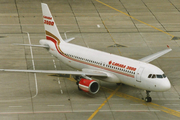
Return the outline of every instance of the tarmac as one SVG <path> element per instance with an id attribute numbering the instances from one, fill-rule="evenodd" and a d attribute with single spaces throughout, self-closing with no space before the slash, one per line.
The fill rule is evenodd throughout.
<path id="1" fill-rule="evenodd" d="M 97 80 L 101 86 L 100 91 L 95 95 L 91 95 L 78 90 L 77 86 L 74 80 L 71 76 L 67 77 L 57 77 L 46 74 L 18 73 L 14 73 L 0 72 L 0 120 L 30 120 L 34 119 L 39 120 L 84 120 L 88 119 L 97 120 L 171 120 L 180 120 L 180 28 L 180 0 L 52 0 L 54 1 L 40 0 L 33 1 L 25 0 L 0 0 L 0 69 L 33 69 L 32 61 L 36 70 L 73 70 L 54 57 L 50 55 L 46 49 L 32 47 L 32 56 L 29 47 L 11 45 L 14 43 L 29 44 L 27 33 L 28 32 L 30 36 L 30 42 L 33 44 L 39 44 L 39 40 L 45 38 L 41 7 L 41 1 L 48 4 L 63 39 L 74 37 L 77 38 L 71 42 L 75 44 L 135 59 L 139 59 L 165 49 L 168 44 L 172 48 L 171 52 L 155 60 L 151 63 L 161 68 L 169 79 L 172 85 L 171 89 L 165 92 L 151 92 L 150 94 L 153 100 L 151 103 L 147 103 L 143 100 L 146 95 L 144 90 L 139 89 L 125 85 L 118 86 L 115 84 L 104 82 Z"/>

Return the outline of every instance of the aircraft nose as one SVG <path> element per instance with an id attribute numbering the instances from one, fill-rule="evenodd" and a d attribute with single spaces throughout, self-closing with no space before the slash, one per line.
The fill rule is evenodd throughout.
<path id="1" fill-rule="evenodd" d="M 164 91 L 169 90 L 171 88 L 171 84 L 168 79 L 167 77 L 166 80 L 164 82 L 162 88 L 163 86 Z"/>

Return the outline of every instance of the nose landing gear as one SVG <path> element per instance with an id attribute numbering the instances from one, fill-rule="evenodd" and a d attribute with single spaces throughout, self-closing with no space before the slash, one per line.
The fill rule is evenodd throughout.
<path id="1" fill-rule="evenodd" d="M 147 97 L 145 99 L 146 102 L 151 102 L 152 100 L 152 98 L 151 98 L 149 93 L 152 91 L 146 91 Z"/>

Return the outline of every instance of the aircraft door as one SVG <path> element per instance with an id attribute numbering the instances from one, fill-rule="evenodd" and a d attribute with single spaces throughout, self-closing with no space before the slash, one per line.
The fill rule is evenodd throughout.
<path id="1" fill-rule="evenodd" d="M 137 72 L 136 77 L 136 82 L 141 82 L 141 76 L 144 69 L 145 68 L 140 67 Z"/>

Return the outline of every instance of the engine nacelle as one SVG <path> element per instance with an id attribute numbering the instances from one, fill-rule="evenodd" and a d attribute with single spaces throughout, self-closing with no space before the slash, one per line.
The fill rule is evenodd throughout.
<path id="1" fill-rule="evenodd" d="M 94 80 L 90 80 L 82 78 L 79 82 L 78 87 L 79 85 L 79 88 L 85 92 L 91 93 L 92 94 L 96 94 L 99 90 L 100 87 L 99 86 L 98 82 L 97 82 Z"/>

